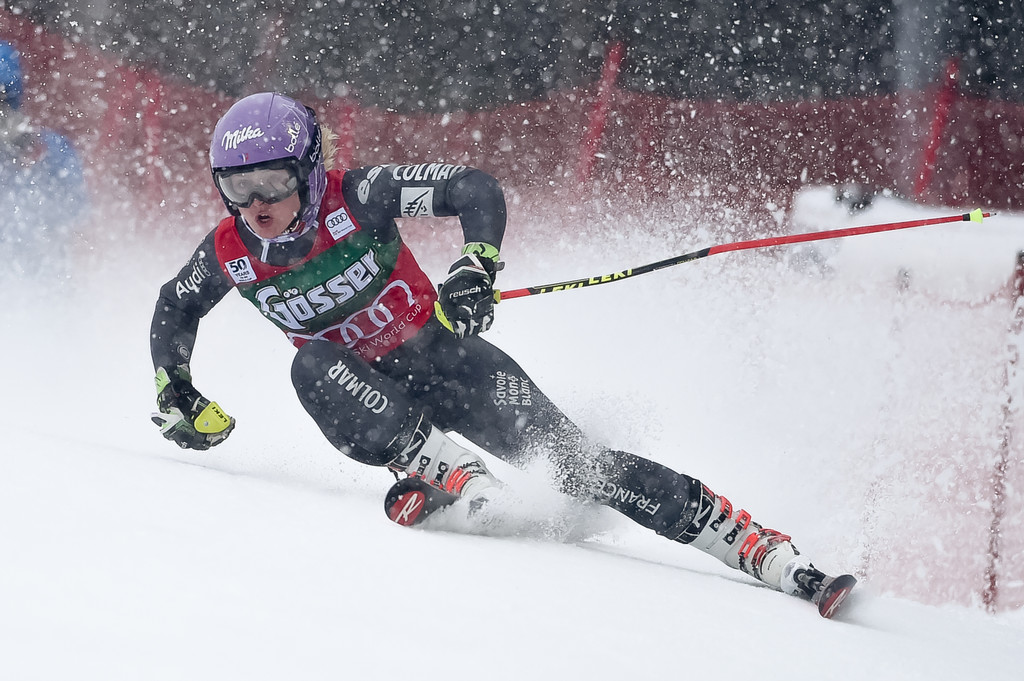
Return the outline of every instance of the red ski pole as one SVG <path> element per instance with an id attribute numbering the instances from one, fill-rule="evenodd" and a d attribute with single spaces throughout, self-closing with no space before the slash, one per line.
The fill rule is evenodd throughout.
<path id="1" fill-rule="evenodd" d="M 580 288 L 617 281 L 703 258 L 719 253 L 830 239 L 946 223 L 966 221 L 979 223 L 995 214 L 976 209 L 967 214 L 864 226 L 736 242 L 718 245 L 634 268 L 601 276 L 584 278 L 539 286 L 495 292 L 496 302 L 504 300 L 564 290 Z"/>

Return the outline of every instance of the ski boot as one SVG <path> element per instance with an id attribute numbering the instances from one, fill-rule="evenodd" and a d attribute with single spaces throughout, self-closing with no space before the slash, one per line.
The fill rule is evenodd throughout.
<path id="1" fill-rule="evenodd" d="M 693 504 L 691 519 L 675 540 L 692 546 L 715 557 L 731 567 L 739 570 L 779 590 L 783 567 L 799 553 L 790 542 L 790 537 L 774 530 L 765 528 L 752 520 L 751 514 L 744 510 L 734 511 L 732 504 L 724 496 L 715 495 L 707 486 L 701 485 L 700 494 Z"/>
<path id="2" fill-rule="evenodd" d="M 716 495 L 706 486 L 701 485 L 699 498 L 692 503 L 692 515 L 688 514 L 689 522 L 675 540 L 692 546 L 776 589 L 789 594 L 803 597 L 815 603 L 823 617 L 831 618 L 856 583 L 856 579 L 848 574 L 833 578 L 817 570 L 799 554 L 788 535 L 764 527 L 754 521 L 746 510 L 734 511 L 731 503 L 724 497 Z"/>

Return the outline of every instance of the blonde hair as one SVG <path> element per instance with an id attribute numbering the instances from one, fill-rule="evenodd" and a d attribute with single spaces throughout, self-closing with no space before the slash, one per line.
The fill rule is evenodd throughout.
<path id="1" fill-rule="evenodd" d="M 329 171 L 334 169 L 337 153 L 337 134 L 324 124 L 320 124 L 321 136 L 322 153 L 325 169 Z"/>

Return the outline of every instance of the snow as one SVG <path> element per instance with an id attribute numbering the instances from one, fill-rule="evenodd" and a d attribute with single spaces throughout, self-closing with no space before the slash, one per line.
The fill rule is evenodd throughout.
<path id="1" fill-rule="evenodd" d="M 543 490 L 541 471 L 495 470 L 521 483 L 534 515 L 563 514 L 548 527 L 515 537 L 400 529 L 381 512 L 390 474 L 346 460 L 329 446 L 295 401 L 287 375 L 292 349 L 234 293 L 203 324 L 193 365 L 197 386 L 239 420 L 229 441 L 206 453 L 180 451 L 161 438 L 147 417 L 154 401 L 146 332 L 157 288 L 187 256 L 191 242 L 169 259 L 143 259 L 131 249 L 108 248 L 58 295 L 30 282 L 8 283 L 2 319 L 4 443 L 0 459 L 0 679 L 54 679 L 464 679 L 697 677 L 908 680 L 1017 679 L 1024 661 L 1024 609 L 986 614 L 977 601 L 978 538 L 969 536 L 985 501 L 964 491 L 975 472 L 963 463 L 992 443 L 997 426 L 1007 310 L 992 301 L 1012 272 L 1014 252 L 1024 244 L 1024 217 L 999 215 L 982 224 L 930 227 L 821 244 L 823 250 L 728 253 L 629 281 L 502 303 L 489 338 L 512 353 L 571 416 L 610 445 L 642 453 L 700 478 L 760 521 L 784 531 L 822 568 L 857 572 L 863 580 L 843 617 L 826 622 L 805 602 L 771 591 L 695 550 L 652 536 L 606 509 L 565 508 Z M 591 232 L 575 235 L 575 249 L 509 241 L 501 286 L 513 288 L 614 271 L 663 258 L 665 243 L 695 251 L 716 233 L 667 223 L 664 232 L 594 248 Z M 846 227 L 850 219 L 811 192 L 797 208 L 795 229 Z M 955 212 L 882 200 L 856 219 L 868 223 Z M 434 236 L 409 226 L 410 241 Z"/>

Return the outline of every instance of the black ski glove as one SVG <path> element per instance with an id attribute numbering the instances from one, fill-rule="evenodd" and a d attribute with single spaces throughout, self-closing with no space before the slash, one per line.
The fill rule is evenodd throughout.
<path id="1" fill-rule="evenodd" d="M 437 291 L 437 301 L 434 306 L 438 321 L 459 338 L 466 338 L 486 331 L 495 320 L 495 273 L 506 263 L 498 262 L 498 249 L 488 244 L 474 242 L 462 248 L 463 255 L 449 269 L 449 275 Z"/>
<path id="2" fill-rule="evenodd" d="M 223 412 L 217 404 L 206 399 L 192 385 L 188 367 L 180 364 L 169 371 L 161 367 L 157 370 L 156 378 L 158 413 L 151 414 L 153 422 L 159 426 L 164 437 L 185 449 L 206 450 L 226 439 L 234 427 L 236 421 Z"/>
<path id="3" fill-rule="evenodd" d="M 463 249 L 463 256 L 451 266 L 448 277 L 439 289 L 436 310 L 439 321 L 460 339 L 484 332 L 491 326 L 494 316 L 494 298 L 493 283 L 496 272 L 502 264 L 498 262 L 498 250 L 489 244 L 475 242 L 467 244 Z"/>

